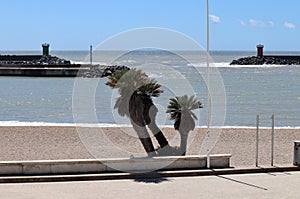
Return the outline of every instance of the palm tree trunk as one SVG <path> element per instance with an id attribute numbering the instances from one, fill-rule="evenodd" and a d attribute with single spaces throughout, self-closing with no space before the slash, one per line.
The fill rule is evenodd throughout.
<path id="1" fill-rule="evenodd" d="M 151 122 L 148 126 L 151 131 L 155 137 L 159 144 L 161 148 L 162 148 L 169 145 L 167 140 L 166 138 L 159 128 L 156 124 L 155 121 L 151 121 Z"/>
<path id="2" fill-rule="evenodd" d="M 188 133 L 186 133 L 180 132 L 180 136 L 181 140 L 180 145 L 180 151 L 182 156 L 185 156 L 186 155 L 187 145 Z"/>
<path id="3" fill-rule="evenodd" d="M 151 138 L 139 138 L 144 148 L 148 155 L 148 157 L 151 157 L 156 156 L 156 153 L 152 143 Z"/>
<path id="4" fill-rule="evenodd" d="M 149 157 L 155 156 L 156 154 L 152 141 L 147 130 L 145 126 L 140 126 L 136 124 L 132 121 L 131 122 L 132 124 L 134 129 L 136 132 L 143 146 Z"/>
<path id="5" fill-rule="evenodd" d="M 148 126 L 151 131 L 155 137 L 158 142 L 160 146 L 160 148 L 162 148 L 169 145 L 167 140 L 166 138 L 159 128 L 156 123 L 156 117 L 158 110 L 156 106 L 151 102 L 150 107 L 146 112 L 146 117 L 148 114 L 149 122 Z"/>

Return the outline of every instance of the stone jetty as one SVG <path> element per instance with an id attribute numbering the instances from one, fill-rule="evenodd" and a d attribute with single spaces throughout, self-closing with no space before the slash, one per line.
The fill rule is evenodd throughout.
<path id="1" fill-rule="evenodd" d="M 43 55 L 0 55 L 0 76 L 22 76 L 45 77 L 74 77 L 97 78 L 106 77 L 112 74 L 117 71 L 124 70 L 129 70 L 128 66 L 110 66 L 102 65 L 80 64 L 75 64 L 71 63 L 71 61 L 54 56 L 49 55 L 49 44 L 43 44 Z"/>
<path id="2" fill-rule="evenodd" d="M 69 60 L 62 59 L 55 56 L 47 55 L 49 56 L 35 55 L 0 55 L 0 67 L 30 67 L 41 66 L 45 67 L 50 66 L 66 66 L 66 67 L 70 66 L 74 67 Z"/>
<path id="3" fill-rule="evenodd" d="M 117 71 L 131 70 L 130 69 L 130 68 L 126 66 L 122 66 L 114 65 L 110 66 L 102 65 L 93 65 L 85 70 L 81 76 L 88 78 L 101 78 L 110 76 Z"/>
<path id="4" fill-rule="evenodd" d="M 273 55 L 275 56 L 269 55 L 267 56 L 260 57 L 254 56 L 241 58 L 237 60 L 233 60 L 230 64 L 231 65 L 262 65 L 266 64 L 266 65 L 270 64 L 275 65 L 300 65 L 300 56 L 279 56 Z"/>
<path id="5" fill-rule="evenodd" d="M 295 56 L 289 55 L 264 55 L 263 52 L 263 45 L 259 44 L 258 46 L 257 44 L 257 56 L 253 56 L 240 58 L 231 62 L 230 65 L 265 65 L 263 64 L 270 65 L 300 65 L 300 56 L 294 55 Z"/>

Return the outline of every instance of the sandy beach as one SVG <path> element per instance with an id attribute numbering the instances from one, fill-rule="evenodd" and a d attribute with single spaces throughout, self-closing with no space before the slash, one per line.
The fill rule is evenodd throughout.
<path id="1" fill-rule="evenodd" d="M 27 126 L 25 127 L 20 126 L 16 127 L 0 127 L 0 134 L 1 138 L 0 145 L 0 161 L 62 159 L 82 159 L 101 158 L 124 157 L 141 157 L 146 155 L 132 128 L 128 127 L 82 127 L 78 128 L 74 127 L 34 126 Z M 232 154 L 231 165 L 236 167 L 251 166 L 255 166 L 255 141 L 256 129 L 248 128 L 239 128 L 235 129 L 223 129 L 211 154 Z M 292 164 L 293 160 L 293 149 L 295 140 L 300 140 L 300 129 L 275 129 L 274 165 Z M 259 152 L 259 165 L 270 165 L 271 155 L 271 129 L 260 129 Z M 191 132 L 189 138 L 187 155 L 199 155 L 206 132 L 206 129 L 198 128 Z M 180 141 L 178 132 L 171 128 L 164 127 L 162 130 L 168 139 L 171 146 L 178 146 Z M 157 143 L 153 138 L 155 147 Z"/>

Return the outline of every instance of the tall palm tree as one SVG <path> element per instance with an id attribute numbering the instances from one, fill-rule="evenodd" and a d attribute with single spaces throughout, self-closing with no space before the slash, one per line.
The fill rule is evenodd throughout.
<path id="1" fill-rule="evenodd" d="M 134 129 L 137 133 L 139 138 L 142 143 L 144 148 L 150 157 L 151 156 L 155 155 L 155 150 L 152 141 L 146 128 L 146 124 L 154 135 L 159 143 L 161 148 L 169 146 L 167 140 L 161 131 L 156 124 L 155 120 L 158 109 L 153 103 L 152 97 L 159 97 L 163 91 L 159 88 L 162 87 L 155 80 L 150 78 L 144 73 L 140 70 L 132 69 L 130 70 L 118 71 L 108 78 L 111 80 L 105 84 L 113 88 L 118 88 L 120 96 L 117 100 L 114 107 L 118 112 L 121 116 L 125 116 L 129 117 Z"/>
<path id="2" fill-rule="evenodd" d="M 170 99 L 166 112 L 170 114 L 170 118 L 171 120 L 175 120 L 174 126 L 175 130 L 178 130 L 180 134 L 181 140 L 180 147 L 180 151 L 181 155 L 185 155 L 186 153 L 187 146 L 187 142 L 189 131 L 194 130 L 195 126 L 195 121 L 197 118 L 193 111 L 194 110 L 199 108 L 203 108 L 203 106 L 201 102 L 197 100 L 195 96 L 193 95 L 189 97 L 186 95 L 182 96 L 178 96 Z"/>

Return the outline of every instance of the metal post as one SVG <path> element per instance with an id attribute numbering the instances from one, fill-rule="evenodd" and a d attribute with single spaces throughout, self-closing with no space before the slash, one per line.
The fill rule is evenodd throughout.
<path id="1" fill-rule="evenodd" d="M 206 52 L 207 66 L 207 105 L 208 109 L 207 116 L 207 133 L 209 137 L 210 129 L 210 121 L 211 117 L 210 106 L 210 68 L 209 70 L 210 62 L 210 56 L 209 39 L 209 0 L 207 0 L 206 3 L 206 22 L 207 28 L 206 26 L 207 32 L 206 34 L 207 38 L 207 42 L 206 46 L 207 48 Z M 210 168 L 210 151 L 208 151 L 207 156 L 207 168 Z"/>
<path id="2" fill-rule="evenodd" d="M 275 165 L 274 164 L 274 132 L 275 118 L 273 114 L 271 118 L 272 120 L 272 134 L 271 149 L 271 166 Z"/>
<path id="3" fill-rule="evenodd" d="M 300 166 L 300 140 L 296 141 L 294 143 L 294 159 L 293 164 L 296 166 Z"/>
<path id="4" fill-rule="evenodd" d="M 256 122 L 257 123 L 256 130 L 256 167 L 258 167 L 258 157 L 259 153 L 258 155 L 259 149 L 258 150 L 259 144 L 259 115 L 257 115 Z"/>
<path id="5" fill-rule="evenodd" d="M 92 45 L 90 45 L 90 65 L 92 65 Z"/>

